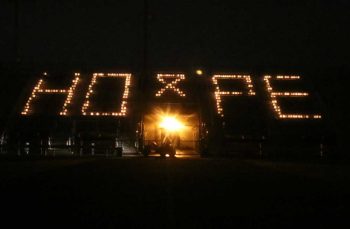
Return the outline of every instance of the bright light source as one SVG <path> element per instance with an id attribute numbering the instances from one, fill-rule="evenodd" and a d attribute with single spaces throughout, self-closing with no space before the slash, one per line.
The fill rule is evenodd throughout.
<path id="1" fill-rule="evenodd" d="M 199 75 L 203 75 L 203 71 L 201 69 L 197 69 L 199 70 L 196 70 L 196 74 Z"/>
<path id="2" fill-rule="evenodd" d="M 163 128 L 168 131 L 178 131 L 182 129 L 184 127 L 182 123 L 174 117 L 165 116 L 164 118 L 163 116 L 161 123 L 160 122 L 160 127 Z"/>

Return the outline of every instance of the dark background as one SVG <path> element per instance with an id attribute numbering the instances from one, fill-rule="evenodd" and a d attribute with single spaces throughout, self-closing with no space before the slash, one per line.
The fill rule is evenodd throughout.
<path id="1" fill-rule="evenodd" d="M 207 71 L 246 72 L 259 75 L 266 73 L 300 74 L 308 78 L 320 94 L 328 111 L 329 116 L 339 138 L 340 145 L 345 146 L 346 133 L 349 128 L 348 114 L 346 110 L 347 98 L 350 52 L 349 14 L 350 4 L 348 0 L 319 1 L 315 0 L 302 1 L 288 0 L 283 1 L 273 0 L 244 0 L 239 1 L 231 0 L 178 0 L 174 1 L 158 0 L 149 0 L 149 61 L 151 69 L 165 68 L 182 70 L 200 67 Z M 47 70 L 57 70 L 69 72 L 75 70 L 90 70 L 125 69 L 135 72 L 140 72 L 142 67 L 143 35 L 143 23 L 144 17 L 142 0 L 97 0 L 93 1 L 81 0 L 20 0 L 16 17 L 15 0 L 0 0 L 0 38 L 1 110 L 0 115 L 1 127 L 4 126 L 19 97 L 31 78 L 36 77 L 36 72 Z M 18 38 L 16 38 L 16 18 L 18 18 Z"/>

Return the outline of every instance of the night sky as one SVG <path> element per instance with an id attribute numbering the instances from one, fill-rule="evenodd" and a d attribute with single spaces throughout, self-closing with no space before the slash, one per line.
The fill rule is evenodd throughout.
<path id="1" fill-rule="evenodd" d="M 179 67 L 192 65 L 217 68 L 224 67 L 234 69 L 239 66 L 250 68 L 263 66 L 302 67 L 312 68 L 325 67 L 344 67 L 350 61 L 349 46 L 350 35 L 348 31 L 350 2 L 345 0 L 321 1 L 314 0 L 302 1 L 288 0 L 284 1 L 272 0 L 261 1 L 253 0 L 228 1 L 224 0 L 179 0 L 175 1 L 149 0 L 149 12 L 150 34 L 149 45 L 151 66 Z M 123 66 L 137 68 L 141 62 L 143 31 L 143 0 L 97 0 L 93 1 L 79 0 L 20 0 L 20 54 L 22 63 L 66 65 L 67 64 L 97 66 Z M 1 0 L 0 15 L 0 36 L 1 62 L 12 62 L 15 58 L 14 19 L 14 0 Z"/>
<path id="2" fill-rule="evenodd" d="M 174 1 L 158 0 L 149 0 L 149 69 L 180 70 L 199 67 L 209 71 L 243 72 L 260 74 L 275 72 L 282 74 L 299 74 L 304 75 L 313 81 L 329 111 L 333 124 L 340 134 L 345 136 L 349 123 L 346 109 L 348 85 L 350 54 L 349 10 L 350 4 L 348 0 L 317 1 L 275 0 L 178 0 Z M 143 29 L 144 9 L 142 0 L 19 0 L 19 39 L 18 46 L 20 61 L 16 63 L 15 0 L 0 0 L 0 71 L 2 79 L 1 90 L 1 100 L 2 108 L 0 114 L 1 128 L 9 113 L 20 96 L 21 87 L 27 86 L 28 78 L 34 77 L 33 72 L 38 72 L 52 68 L 68 71 L 81 70 L 102 71 L 126 69 L 131 72 L 139 72 L 142 67 Z"/>

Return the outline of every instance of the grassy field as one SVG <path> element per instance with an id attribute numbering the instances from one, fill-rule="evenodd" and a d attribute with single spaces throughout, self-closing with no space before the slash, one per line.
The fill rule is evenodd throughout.
<path id="1" fill-rule="evenodd" d="M 159 228 L 277 228 L 339 228 L 349 224 L 347 211 L 350 203 L 350 167 L 345 163 L 285 162 L 233 159 L 162 159 L 154 157 L 150 158 L 109 158 L 61 159 L 51 160 L 47 159 L 14 161 L 0 160 L 1 224 L 13 227 L 21 225 L 52 228 L 57 227 L 114 228 Z"/>

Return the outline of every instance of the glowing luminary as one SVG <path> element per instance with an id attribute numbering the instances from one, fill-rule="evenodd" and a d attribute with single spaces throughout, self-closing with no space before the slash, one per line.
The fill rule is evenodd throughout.
<path id="1" fill-rule="evenodd" d="M 74 94 L 77 85 L 79 81 L 79 77 L 80 75 L 79 73 L 75 73 L 75 77 L 72 81 L 72 85 L 67 89 L 48 89 L 44 87 L 44 80 L 40 79 L 34 88 L 25 105 L 21 113 L 23 115 L 27 115 L 31 113 L 32 112 L 31 107 L 33 100 L 37 99 L 42 96 L 46 94 L 46 95 L 51 94 L 67 94 L 67 96 L 60 113 L 61 116 L 67 115 L 68 109 L 68 105 L 70 104 Z M 42 75 L 47 76 L 47 72 Z"/>
<path id="2" fill-rule="evenodd" d="M 126 116 L 127 110 L 127 102 L 129 95 L 129 89 L 131 81 L 131 74 L 121 73 L 111 73 L 107 74 L 101 73 L 94 73 L 86 94 L 85 99 L 85 101 L 82 107 L 81 111 L 83 115 L 94 116 Z M 93 90 L 94 86 L 99 78 L 107 78 L 105 77 L 114 78 L 123 78 L 125 79 L 123 96 L 122 99 L 119 110 L 118 111 L 110 112 L 104 112 L 94 111 L 91 109 L 89 109 L 90 105 L 90 99 L 93 94 Z"/>
<path id="3" fill-rule="evenodd" d="M 267 75 L 268 76 L 264 76 L 264 80 L 267 91 L 268 91 L 271 102 L 272 107 L 275 113 L 277 118 L 282 119 L 320 119 L 323 117 L 319 114 L 287 114 L 282 112 L 280 105 L 278 102 L 278 97 L 305 97 L 309 96 L 309 93 L 305 92 L 278 92 L 274 91 L 271 85 L 271 80 L 300 80 L 300 76 L 277 76 L 273 79 L 272 78 L 271 76 Z"/>
<path id="4" fill-rule="evenodd" d="M 155 95 L 157 97 L 161 97 L 166 90 L 168 90 L 174 92 L 180 96 L 181 97 L 185 97 L 186 95 L 183 91 L 179 89 L 177 85 L 180 81 L 185 80 L 185 75 L 183 74 L 157 74 L 157 78 L 159 82 L 161 82 L 164 86 L 160 90 L 159 89 Z M 170 82 L 169 80 L 170 78 Z"/>
<path id="5" fill-rule="evenodd" d="M 216 102 L 217 112 L 220 116 L 224 117 L 224 112 L 221 104 L 222 102 L 222 97 L 225 96 L 240 96 L 244 95 L 251 96 L 255 95 L 255 93 L 253 89 L 253 85 L 251 79 L 249 75 L 214 75 L 212 78 L 213 83 L 215 87 L 215 96 Z M 221 79 L 230 80 L 241 80 L 245 83 L 247 90 L 246 92 L 240 91 L 221 91 L 220 89 L 219 80 L 223 80 Z"/>

